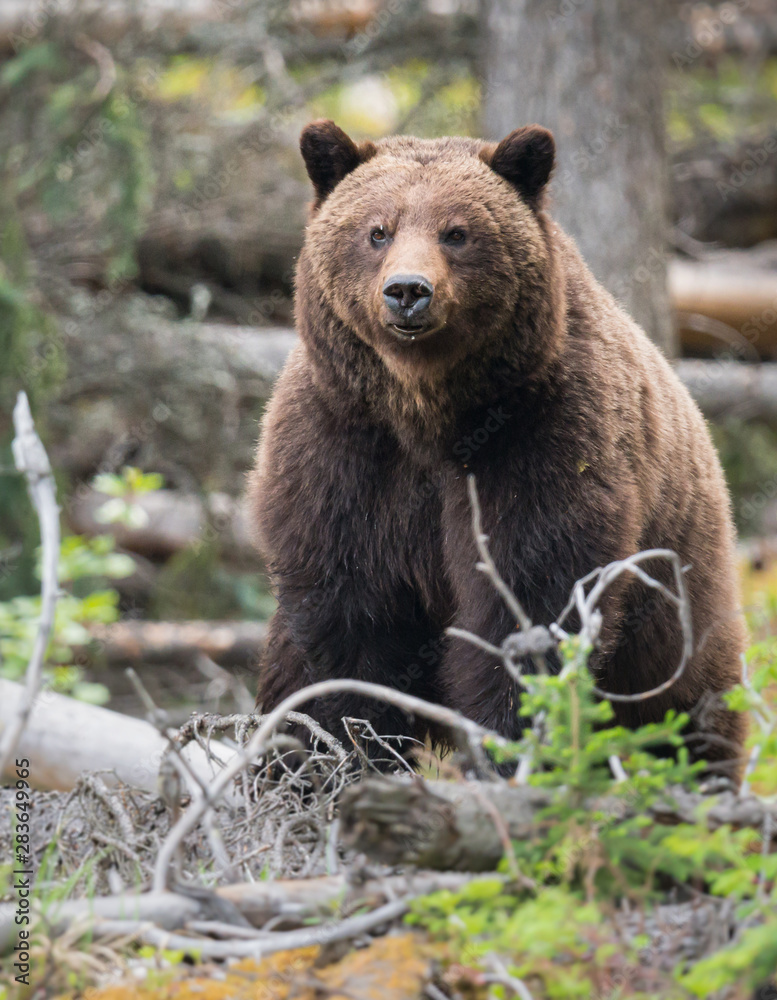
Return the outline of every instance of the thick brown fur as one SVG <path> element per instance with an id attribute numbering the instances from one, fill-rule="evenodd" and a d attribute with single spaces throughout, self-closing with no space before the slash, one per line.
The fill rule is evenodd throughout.
<path id="1" fill-rule="evenodd" d="M 317 192 L 297 273 L 296 314 L 301 341 L 286 364 L 264 419 L 256 469 L 249 480 L 252 511 L 279 597 L 261 669 L 258 703 L 266 710 L 306 683 L 347 676 L 386 684 L 447 705 L 510 737 L 519 734 L 518 689 L 494 657 L 443 634 L 451 624 L 499 644 L 515 625 L 490 583 L 478 572 L 465 479 L 474 473 L 495 563 L 535 623 L 547 624 L 560 615 L 576 579 L 612 561 L 654 546 L 676 550 L 684 563 L 693 612 L 694 654 L 681 678 L 664 694 L 637 703 L 614 703 L 617 720 L 629 726 L 662 719 L 669 707 L 691 713 L 690 747 L 695 756 L 726 763 L 736 773 L 745 723 L 721 703 L 720 694 L 738 681 L 745 636 L 738 600 L 733 529 L 723 476 L 703 418 L 660 352 L 592 276 L 571 241 L 547 215 L 542 202 L 555 151 L 550 133 L 534 125 L 518 130 L 498 145 L 460 138 L 430 140 L 396 137 L 358 147 L 331 123 L 314 123 L 303 132 L 302 151 Z M 625 694 L 650 689 L 672 675 L 682 651 L 677 613 L 661 596 L 625 576 L 606 596 L 601 644 L 592 664 L 601 687 Z M 392 331 L 381 294 L 385 279 L 396 272 L 422 273 L 434 286 L 429 335 L 411 342 Z M 354 695 L 309 705 L 310 712 L 335 732 L 343 715 L 371 719 L 379 732 L 425 738 L 426 723 Z M 656 562 L 647 569 L 669 583 L 667 567 Z"/>

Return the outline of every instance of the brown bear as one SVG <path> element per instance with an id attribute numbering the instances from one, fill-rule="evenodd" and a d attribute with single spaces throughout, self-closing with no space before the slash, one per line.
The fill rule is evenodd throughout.
<path id="1" fill-rule="evenodd" d="M 491 583 L 477 569 L 466 477 L 474 473 L 494 563 L 535 624 L 549 624 L 562 612 L 574 582 L 594 569 L 647 548 L 669 548 L 680 554 L 692 606 L 694 652 L 680 679 L 660 696 L 613 706 L 625 726 L 661 720 L 670 707 L 690 713 L 691 753 L 737 770 L 745 724 L 719 697 L 738 680 L 745 633 L 739 607 L 730 505 L 721 469 L 702 416 L 660 352 L 590 273 L 573 244 L 545 212 L 545 189 L 554 164 L 554 137 L 538 125 L 519 128 L 498 144 L 466 138 L 419 139 L 401 136 L 357 144 L 332 122 L 319 120 L 303 130 L 300 148 L 316 193 L 297 270 L 296 319 L 301 341 L 287 361 L 263 421 L 257 464 L 248 484 L 252 510 L 279 599 L 261 666 L 258 703 L 265 711 L 310 682 L 339 677 L 375 681 L 457 709 L 477 722 L 515 738 L 527 722 L 517 712 L 520 689 L 493 655 L 444 634 L 453 625 L 499 645 L 516 625 Z M 603 689 L 628 695 L 652 688 L 673 675 L 682 653 L 681 630 L 674 606 L 626 574 L 607 594 L 600 643 L 591 665 Z M 308 711 L 335 733 L 343 716 L 371 719 L 380 733 L 425 739 L 426 722 L 352 694 L 313 702 Z M 669 583 L 668 565 L 655 561 L 644 568 Z"/>

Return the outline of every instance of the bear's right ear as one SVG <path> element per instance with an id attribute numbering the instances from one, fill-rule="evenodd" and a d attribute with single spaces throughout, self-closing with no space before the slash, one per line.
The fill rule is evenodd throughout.
<path id="1" fill-rule="evenodd" d="M 357 146 L 350 137 L 331 120 L 318 120 L 307 125 L 300 135 L 300 147 L 307 171 L 316 193 L 316 206 L 320 205 L 342 179 L 359 165 L 372 157 L 377 151 L 373 143 L 365 142 Z"/>
<path id="2" fill-rule="evenodd" d="M 555 142 L 551 132 L 540 125 L 529 125 L 514 130 L 496 146 L 487 147 L 481 155 L 485 162 L 497 173 L 514 185 L 534 207 L 539 207 L 540 197 L 548 181 L 555 162 Z"/>

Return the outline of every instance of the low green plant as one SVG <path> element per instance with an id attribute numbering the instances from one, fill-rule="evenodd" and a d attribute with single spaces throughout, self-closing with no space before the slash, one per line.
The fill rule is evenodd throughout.
<path id="1" fill-rule="evenodd" d="M 91 538 L 75 535 L 63 538 L 60 549 L 58 577 L 62 589 L 56 605 L 54 629 L 47 655 L 43 678 L 44 684 L 57 691 L 94 704 L 101 704 L 108 700 L 109 692 L 105 685 L 85 680 L 82 669 L 75 661 L 74 651 L 88 647 L 93 641 L 91 626 L 114 623 L 119 617 L 119 595 L 107 582 L 131 576 L 136 567 L 131 556 L 116 551 L 114 537 L 106 534 Z M 24 678 L 36 635 L 41 606 L 40 594 L 18 596 L 0 603 L 0 677 L 17 682 Z M 144 525 L 146 514 L 136 501 L 163 485 L 160 475 L 143 473 L 128 466 L 118 474 L 102 474 L 94 478 L 94 487 L 111 498 L 98 511 L 98 520 L 105 524 L 116 523 L 133 526 Z"/>
<path id="2" fill-rule="evenodd" d="M 80 993 L 101 967 L 119 964 L 107 948 L 97 957 L 91 951 L 93 935 L 81 927 L 74 927 L 60 934 L 52 934 L 52 928 L 59 924 L 61 905 L 74 898 L 93 900 L 96 895 L 97 872 L 104 856 L 103 852 L 96 852 L 67 874 L 63 874 L 58 840 L 56 835 L 40 856 L 30 895 L 30 923 L 21 925 L 29 934 L 29 982 L 39 987 L 46 983 L 46 996 L 59 995 L 66 990 Z M 11 901 L 15 900 L 13 865 L 0 866 L 0 896 Z M 30 993 L 26 987 L 15 985 L 9 978 L 8 989 L 0 988 L 0 999 L 29 997 Z"/>
<path id="3" fill-rule="evenodd" d="M 111 497 L 97 510 L 96 519 L 103 524 L 117 523 L 132 528 L 143 528 L 148 522 L 148 514 L 138 501 L 142 496 L 159 490 L 163 484 L 163 477 L 157 473 L 145 473 L 135 467 L 123 467 L 120 473 L 103 473 L 96 476 L 92 484 L 97 491 Z"/>
<path id="4" fill-rule="evenodd" d="M 551 792 L 551 804 L 539 812 L 527 838 L 512 844 L 512 857 L 502 862 L 505 879 L 492 877 L 473 882 L 459 892 L 438 892 L 416 902 L 408 919 L 448 942 L 451 960 L 485 978 L 495 955 L 536 999 L 581 997 L 674 1000 L 693 997 L 743 998 L 774 975 L 777 963 L 777 854 L 767 852 L 758 830 L 709 829 L 703 805 L 695 821 L 667 827 L 652 819 L 658 805 L 671 802 L 674 789 L 696 787 L 703 764 L 691 763 L 682 742 L 686 716 L 669 712 L 664 721 L 631 731 L 612 724 L 611 705 L 597 699 L 587 662 L 590 651 L 575 636 L 561 644 L 562 669 L 557 676 L 527 675 L 521 712 L 533 721 L 520 740 L 505 748 L 490 748 L 497 759 L 531 760 L 528 783 Z M 741 931 L 720 950 L 693 961 L 678 959 L 668 969 L 659 962 L 650 936 L 633 931 L 650 924 L 651 915 L 670 889 L 703 899 L 728 898 Z M 777 687 L 777 659 L 773 646 L 753 648 L 751 679 L 727 696 L 731 707 L 756 715 L 750 738 L 751 762 L 747 779 L 773 795 L 777 787 L 777 711 L 770 706 L 768 693 Z M 494 986 L 494 997 L 511 996 L 510 987 Z M 629 934 L 624 932 L 626 910 L 632 915 Z M 650 752 L 674 748 L 672 757 Z M 613 774 L 614 755 L 622 766 Z"/>
<path id="5" fill-rule="evenodd" d="M 44 671 L 44 684 L 55 690 L 99 705 L 108 699 L 108 690 L 104 685 L 83 680 L 83 670 L 74 661 L 74 649 L 86 647 L 93 641 L 89 626 L 112 623 L 119 618 L 117 591 L 104 585 L 105 581 L 126 577 L 134 571 L 134 563 L 131 557 L 115 552 L 113 537 L 107 535 L 89 539 L 77 535 L 64 538 L 60 547 L 59 581 L 63 588 L 56 607 L 54 628 Z M 24 678 L 37 631 L 41 605 L 40 595 L 16 597 L 0 604 L 0 677 L 16 681 Z"/>

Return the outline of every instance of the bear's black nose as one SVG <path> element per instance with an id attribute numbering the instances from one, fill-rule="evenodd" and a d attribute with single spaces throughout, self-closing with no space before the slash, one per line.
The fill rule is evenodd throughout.
<path id="1" fill-rule="evenodd" d="M 389 277 L 383 287 L 383 295 L 385 303 L 389 310 L 403 320 L 412 320 L 422 315 L 428 308 L 431 302 L 434 290 L 432 284 L 423 275 L 413 274 L 399 274 Z"/>

